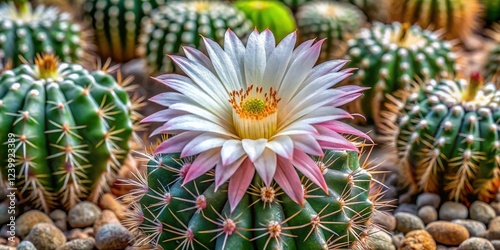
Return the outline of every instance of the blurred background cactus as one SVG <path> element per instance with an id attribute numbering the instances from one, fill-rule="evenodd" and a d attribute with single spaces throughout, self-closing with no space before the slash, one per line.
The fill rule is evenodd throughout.
<path id="1" fill-rule="evenodd" d="M 356 7 L 347 3 L 320 1 L 307 3 L 301 6 L 297 13 L 297 19 L 299 30 L 302 40 L 321 38 L 327 38 L 322 47 L 322 53 L 319 60 L 323 61 L 328 59 L 341 57 L 346 52 L 346 41 L 354 36 L 360 30 L 366 19 L 363 13 Z"/>
<path id="2" fill-rule="evenodd" d="M 480 0 L 480 2 L 483 6 L 482 10 L 484 11 L 483 16 L 486 23 L 487 25 L 492 24 L 498 21 L 500 21 L 500 0 Z"/>
<path id="3" fill-rule="evenodd" d="M 80 199 L 88 199 L 95 202 L 115 177 L 122 164 L 127 157 L 130 149 L 135 119 L 140 117 L 132 110 L 135 106 L 130 100 L 123 86 L 131 81 L 116 80 L 103 69 L 91 72 L 76 64 L 61 63 L 52 55 L 37 57 L 35 65 L 25 64 L 3 73 L 0 77 L 0 141 L 9 141 L 15 148 L 3 143 L 0 146 L 1 171 L 3 178 L 15 183 L 21 199 L 31 206 L 42 209 L 47 212 L 56 207 L 72 208 Z M 6 164 L 8 154 L 15 154 L 15 165 Z M 12 173 L 15 168 L 15 179 Z"/>
<path id="4" fill-rule="evenodd" d="M 240 37 L 246 37 L 253 29 L 252 22 L 246 18 L 245 14 L 228 3 L 212 1 L 190 1 L 186 2 L 173 2 L 158 8 L 144 23 L 144 30 L 140 38 L 139 55 L 146 60 L 147 68 L 150 73 L 171 72 L 175 69 L 171 59 L 164 54 L 176 54 L 180 52 L 182 46 L 187 46 L 196 48 L 200 48 L 202 41 L 202 36 L 213 39 L 218 42 L 222 43 L 227 29 L 231 29 Z"/>
<path id="5" fill-rule="evenodd" d="M 369 21 L 383 21 L 387 18 L 389 5 L 388 7 L 388 0 L 340 0 L 340 2 L 348 2 L 356 6 L 363 11 L 366 16 L 367 16 Z"/>
<path id="6" fill-rule="evenodd" d="M 55 7 L 46 7 L 42 5 L 34 7 L 26 0 L 17 0 L 8 4 L 0 5 L 0 71 L 4 68 L 17 67 L 25 61 L 33 62 L 36 54 L 41 53 L 53 53 L 66 62 L 78 62 L 85 58 L 91 47 L 88 43 L 89 37 L 87 32 L 83 30 L 80 25 L 72 22 L 71 17 L 69 13 L 61 12 Z"/>
<path id="7" fill-rule="evenodd" d="M 443 77 L 454 75 L 457 69 L 455 62 L 457 56 L 452 50 L 452 46 L 450 42 L 440 40 L 437 34 L 428 30 L 424 30 L 415 25 L 411 26 L 407 23 L 403 25 L 396 23 L 387 25 L 376 23 L 369 29 L 363 29 L 356 38 L 348 42 L 349 49 L 347 55 L 347 59 L 351 60 L 350 67 L 359 67 L 359 70 L 355 71 L 353 79 L 359 85 L 371 88 L 365 92 L 364 96 L 351 106 L 352 111 L 363 114 L 369 124 L 373 122 L 377 126 L 381 126 L 381 116 L 380 112 L 384 107 L 385 95 L 409 87 L 416 78 L 425 79 L 435 77 Z"/>
<path id="8" fill-rule="evenodd" d="M 386 131 L 393 135 L 390 143 L 396 150 L 403 176 L 401 183 L 410 184 L 410 192 L 429 192 L 438 193 L 451 200 L 468 203 L 477 199 L 488 202 L 494 198 L 500 185 L 499 177 L 500 173 L 500 135 L 498 131 L 498 123 L 500 119 L 500 92 L 493 83 L 484 84 L 479 73 L 472 73 L 470 80 L 450 80 L 446 79 L 438 80 L 432 79 L 421 85 L 416 85 L 414 90 L 401 93 L 405 97 L 402 102 L 396 101 L 392 108 L 395 116 L 391 129 Z"/>
<path id="9" fill-rule="evenodd" d="M 248 19 L 250 19 L 255 27 L 260 31 L 262 31 L 268 28 L 272 31 L 275 36 L 276 42 L 280 41 L 288 34 L 296 30 L 296 26 L 295 19 L 290 9 L 282 3 L 275 1 L 260 1 L 262 0 L 254 1 L 241 0 L 234 3 L 234 4 L 240 11 L 244 12 Z"/>
<path id="10" fill-rule="evenodd" d="M 292 10 L 296 11 L 300 5 L 314 0 L 278 0 L 289 6 Z"/>

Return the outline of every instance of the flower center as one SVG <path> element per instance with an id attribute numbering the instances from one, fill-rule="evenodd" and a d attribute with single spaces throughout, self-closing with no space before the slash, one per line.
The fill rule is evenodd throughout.
<path id="1" fill-rule="evenodd" d="M 278 104 L 281 99 L 277 97 L 277 91 L 271 87 L 269 92 L 263 92 L 263 88 L 252 85 L 245 89 L 235 90 L 231 92 L 229 102 L 231 103 L 233 110 L 233 121 L 237 132 L 240 138 L 252 139 L 269 138 L 273 135 L 277 127 L 277 108 Z"/>
<path id="2" fill-rule="evenodd" d="M 59 75 L 58 74 L 58 66 L 59 62 L 57 58 L 52 54 L 48 54 L 50 55 L 44 55 L 42 56 L 38 55 L 35 59 L 35 63 L 37 67 L 38 74 L 38 78 L 41 79 L 57 79 Z"/>

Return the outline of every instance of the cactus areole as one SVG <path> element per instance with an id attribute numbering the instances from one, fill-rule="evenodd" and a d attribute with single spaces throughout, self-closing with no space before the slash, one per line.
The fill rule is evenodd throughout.
<path id="1" fill-rule="evenodd" d="M 35 65 L 24 64 L 12 70 L 5 71 L 0 77 L 0 142 L 10 142 L 0 144 L 1 171 L 3 179 L 14 182 L 21 200 L 26 201 L 31 205 L 48 211 L 60 205 L 70 209 L 81 199 L 88 199 L 96 200 L 115 176 L 129 150 L 129 140 L 132 134 L 131 103 L 127 94 L 115 79 L 104 71 L 89 72 L 79 65 L 75 64 L 60 63 L 53 55 L 37 56 Z M 15 168 L 15 178 L 7 174 L 9 168 Z M 7 163 L 10 158 L 16 159 L 14 166 Z"/>

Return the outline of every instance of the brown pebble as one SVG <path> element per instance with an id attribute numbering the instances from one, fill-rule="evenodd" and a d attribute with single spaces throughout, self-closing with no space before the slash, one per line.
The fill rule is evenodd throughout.
<path id="1" fill-rule="evenodd" d="M 488 236 L 487 236 L 489 240 L 500 240 L 500 217 L 495 217 L 494 219 L 489 222 L 488 227 Z"/>
<path id="2" fill-rule="evenodd" d="M 67 229 L 67 224 L 66 220 L 56 220 L 54 223 L 57 227 L 63 231 L 66 231 Z"/>
<path id="3" fill-rule="evenodd" d="M 74 228 L 83 228 L 88 227 L 93 225 L 95 221 L 101 214 L 101 210 L 98 206 L 91 202 L 87 201 L 84 201 L 79 203 L 69 210 L 67 219 L 70 226 Z"/>
<path id="4" fill-rule="evenodd" d="M 126 206 L 125 206 L 116 199 L 116 197 L 111 194 L 107 193 L 101 197 L 101 198 L 99 202 L 100 207 L 104 210 L 107 209 L 112 211 L 118 219 L 122 220 L 126 218 L 126 214 L 127 210 Z"/>
<path id="5" fill-rule="evenodd" d="M 429 233 L 424 230 L 415 230 L 406 234 L 405 238 L 399 247 L 398 250 L 432 250 L 436 249 L 436 244 L 433 238 Z"/>
<path id="6" fill-rule="evenodd" d="M 129 244 L 131 237 L 127 229 L 121 225 L 113 224 L 108 224 L 101 227 L 99 231 L 97 231 L 95 239 L 96 241 L 96 247 L 100 250 L 107 250 L 122 249 L 126 248 Z"/>
<path id="7" fill-rule="evenodd" d="M 14 237 L 14 238 L 13 242 L 12 240 L 8 240 L 7 243 L 8 246 L 12 246 L 13 247 L 17 246 L 20 242 L 20 239 L 18 237 Z"/>
<path id="8" fill-rule="evenodd" d="M 90 236 L 94 236 L 94 232 L 95 232 L 93 227 L 88 227 L 84 229 L 83 232 L 85 234 Z"/>
<path id="9" fill-rule="evenodd" d="M 16 221 L 16 226 L 15 230 L 16 232 L 16 236 L 23 238 L 30 233 L 30 231 L 36 224 L 41 223 L 48 223 L 52 224 L 53 223 L 51 219 L 44 213 L 41 212 L 37 210 L 31 210 L 21 215 Z"/>
<path id="10" fill-rule="evenodd" d="M 453 223 L 446 221 L 436 221 L 431 223 L 427 225 L 426 229 L 428 233 L 432 236 L 437 243 L 454 246 L 458 246 L 464 241 L 468 239 L 470 235 L 466 228 L 458 224 Z"/>
<path id="11" fill-rule="evenodd" d="M 33 227 L 28 235 L 26 236 L 25 240 L 32 242 L 34 246 L 38 249 L 49 250 L 54 250 L 63 245 L 66 241 L 66 237 L 62 231 L 52 224 L 46 223 L 39 223 Z"/>
<path id="12" fill-rule="evenodd" d="M 56 250 L 90 250 L 94 249 L 95 245 L 95 240 L 92 238 L 88 238 L 84 239 L 77 239 L 69 241 L 59 248 Z"/>
<path id="13" fill-rule="evenodd" d="M 107 210 L 103 210 L 100 216 L 96 221 L 94 224 L 94 232 L 97 232 L 103 225 L 108 224 L 121 224 L 120 222 L 113 211 L 109 210 L 105 209 Z"/>
<path id="14" fill-rule="evenodd" d="M 7 239 L 3 238 L 0 238 L 0 244 L 4 245 L 7 244 Z"/>
<path id="15" fill-rule="evenodd" d="M 53 211 L 52 211 L 49 215 L 51 219 L 55 221 L 60 220 L 66 220 L 67 216 L 66 212 L 62 210 L 58 209 L 57 209 Z"/>
<path id="16" fill-rule="evenodd" d="M 78 239 L 89 238 L 89 235 L 85 233 L 84 233 L 82 229 L 73 229 L 69 232 L 68 237 L 68 239 L 72 240 L 74 239 Z"/>

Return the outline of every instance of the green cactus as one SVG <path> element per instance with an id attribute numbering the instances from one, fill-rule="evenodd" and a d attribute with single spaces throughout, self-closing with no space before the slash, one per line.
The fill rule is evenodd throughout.
<path id="1" fill-rule="evenodd" d="M 480 0 L 480 2 L 483 6 L 484 12 L 482 17 L 486 20 L 487 24 L 491 24 L 496 22 L 500 20 L 500 0 Z"/>
<path id="2" fill-rule="evenodd" d="M 357 100 L 351 107 L 354 111 L 364 115 L 368 123 L 374 122 L 378 128 L 381 123 L 380 110 L 384 108 L 385 95 L 409 87 L 415 78 L 425 79 L 435 77 L 444 77 L 455 74 L 456 68 L 456 55 L 452 51 L 452 46 L 449 42 L 440 40 L 438 35 L 428 30 L 423 30 L 417 26 L 402 25 L 398 23 L 387 24 L 375 23 L 371 29 L 363 29 L 358 35 L 356 39 L 348 41 L 349 48 L 347 58 L 351 60 L 350 66 L 359 67 L 359 70 L 354 72 L 354 81 L 361 86 L 370 87 L 362 98 Z"/>
<path id="3" fill-rule="evenodd" d="M 133 231 L 144 234 L 142 240 L 138 240 L 139 244 L 149 243 L 151 248 L 173 249 L 181 247 L 197 249 L 366 249 L 367 229 L 375 227 L 369 219 L 376 206 L 370 192 L 372 176 L 367 170 L 360 166 L 357 153 L 345 151 L 325 151 L 325 155 L 322 159 L 316 158 L 318 165 L 322 170 L 329 187 L 329 195 L 325 193 L 306 178 L 302 178 L 306 201 L 302 207 L 293 201 L 275 184 L 267 188 L 256 174 L 250 189 L 231 214 L 227 196 L 227 183 L 216 190 L 212 171 L 191 182 L 182 186 L 183 177 L 193 158 L 180 159 L 178 154 L 157 155 L 147 164 L 148 172 L 137 184 L 139 188 L 134 193 L 136 202 L 134 206 L 135 210 L 128 221 Z"/>
<path id="4" fill-rule="evenodd" d="M 161 5 L 165 4 L 166 0 L 154 0 L 150 1 L 138 0 L 118 0 L 114 1 L 106 0 L 87 0 L 84 6 L 84 18 L 87 23 L 91 24 L 95 31 L 95 35 L 96 43 L 99 49 L 100 54 L 102 58 L 111 58 L 117 62 L 125 62 L 137 58 L 136 49 L 138 42 L 138 38 L 141 33 L 142 28 L 141 23 L 144 17 L 149 16 L 154 9 Z"/>
<path id="5" fill-rule="evenodd" d="M 341 2 L 348 2 L 356 6 L 363 11 L 366 16 L 367 16 L 369 20 L 374 21 L 380 21 L 384 20 L 385 17 L 386 19 L 387 11 L 387 0 L 341 0 Z"/>
<path id="6" fill-rule="evenodd" d="M 271 30 L 275 36 L 277 42 L 281 41 L 288 34 L 296 30 L 295 20 L 293 14 L 287 6 L 279 2 L 273 1 L 253 1 L 241 0 L 234 3 L 235 6 L 241 11 L 245 13 L 247 17 L 252 21 L 259 31 L 262 31 L 267 28 Z"/>
<path id="7" fill-rule="evenodd" d="M 500 185 L 498 178 L 500 171 L 500 135 L 498 129 L 500 118 L 500 91 L 496 89 L 495 84 L 491 83 L 484 85 L 479 74 L 473 74 L 470 81 L 462 79 L 458 80 L 430 80 L 403 95 L 408 97 L 395 105 L 400 110 L 394 110 L 397 117 L 391 125 L 394 132 L 391 143 L 397 150 L 398 159 L 403 170 L 405 183 L 410 183 L 412 192 L 421 191 L 439 193 L 448 199 L 467 203 L 477 199 L 488 202 L 494 197 Z"/>
<path id="8" fill-rule="evenodd" d="M 229 4 L 222 2 L 194 1 L 190 2 L 173 2 L 167 5 L 159 7 L 150 18 L 145 19 L 145 24 L 144 31 L 140 38 L 139 54 L 146 59 L 149 72 L 170 72 L 174 70 L 174 66 L 171 60 L 164 54 L 176 54 L 180 52 L 181 46 L 190 46 L 196 48 L 200 48 L 202 43 L 202 36 L 210 38 L 220 43 L 223 42 L 225 31 L 230 28 L 233 31 L 240 37 L 245 37 L 251 32 L 253 27 L 251 21 L 246 18 L 245 14 Z"/>
<path id="9" fill-rule="evenodd" d="M 89 48 L 87 43 L 88 33 L 82 30 L 81 26 L 71 21 L 71 17 L 68 13 L 60 12 L 56 7 L 46 7 L 41 5 L 33 9 L 30 3 L 20 1 L 20 2 L 5 4 L 0 4 L 0 71 L 5 68 L 17 67 L 23 63 L 23 59 L 27 61 L 33 61 L 38 53 L 53 53 L 65 61 L 70 62 L 77 62 L 84 58 Z"/>
<path id="10" fill-rule="evenodd" d="M 488 76 L 493 78 L 495 82 L 500 79 L 500 65 L 499 67 L 500 61 L 500 45 L 496 44 L 493 48 L 491 48 L 489 52 L 487 61 L 484 68 L 484 76 Z M 500 28 L 500 25 L 499 27 L 496 28 Z"/>
<path id="11" fill-rule="evenodd" d="M 297 10 L 299 6 L 303 4 L 314 0 L 280 0 L 278 1 L 282 2 L 288 6 L 293 10 Z"/>
<path id="12" fill-rule="evenodd" d="M 322 53 L 320 56 L 320 61 L 339 57 L 345 54 L 346 46 L 346 41 L 353 37 L 361 28 L 366 19 L 363 13 L 353 5 L 346 3 L 319 1 L 321 2 L 313 2 L 302 5 L 297 12 L 297 20 L 300 34 L 303 40 L 318 38 L 328 38 L 323 44 Z"/>
<path id="13" fill-rule="evenodd" d="M 16 187 L 21 199 L 31 205 L 47 211 L 62 205 L 68 210 L 81 199 L 97 200 L 102 192 L 107 188 L 108 182 L 112 181 L 124 160 L 128 156 L 133 128 L 133 106 L 126 92 L 115 79 L 104 70 L 89 72 L 80 65 L 76 64 L 58 63 L 54 56 L 45 56 L 36 58 L 36 65 L 22 65 L 12 70 L 5 71 L 0 77 L 0 143 L 1 172 L 4 180 L 8 180 L 10 184 Z"/>
<path id="14" fill-rule="evenodd" d="M 408 22 L 413 24 L 417 24 L 424 28 L 428 28 L 432 27 L 437 30 L 443 29 L 446 39 L 465 39 L 471 36 L 473 31 L 477 26 L 481 7 L 478 0 L 394 0 L 390 0 L 389 6 L 390 17 L 392 21 L 404 22 Z"/>

